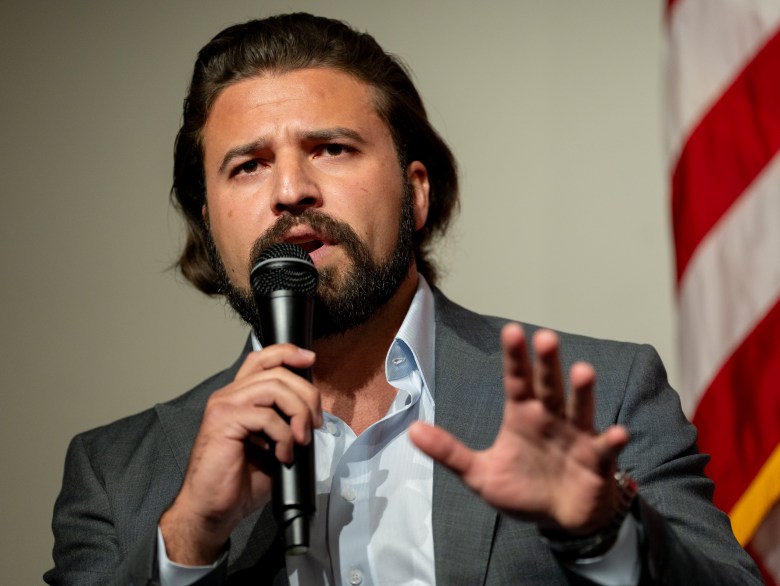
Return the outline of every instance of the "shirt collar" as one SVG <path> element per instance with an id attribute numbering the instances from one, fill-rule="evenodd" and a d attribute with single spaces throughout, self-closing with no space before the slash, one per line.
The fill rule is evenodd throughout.
<path id="1" fill-rule="evenodd" d="M 406 315 L 386 356 L 385 369 L 388 381 L 394 380 L 405 375 L 416 366 L 419 371 L 425 386 L 432 396 L 435 388 L 434 371 L 435 322 L 434 317 L 434 298 L 430 287 L 422 275 L 418 275 L 417 289 Z M 253 350 L 260 350 L 262 346 L 253 330 L 251 336 Z M 399 358 L 407 359 L 399 361 Z M 411 358 L 414 362 L 410 363 Z"/>
<path id="2" fill-rule="evenodd" d="M 434 298 L 429 285 L 423 276 L 419 274 L 417 289 L 406 315 L 387 354 L 386 363 L 386 374 L 388 381 L 404 376 L 416 366 L 425 385 L 432 395 L 435 388 L 434 371 L 434 347 L 435 341 Z M 398 358 L 412 358 L 413 364 L 408 360 L 401 364 L 402 371 L 399 371 Z"/>

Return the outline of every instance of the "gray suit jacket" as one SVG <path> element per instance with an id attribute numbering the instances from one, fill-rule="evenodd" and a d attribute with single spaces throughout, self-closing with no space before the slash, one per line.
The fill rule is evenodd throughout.
<path id="1" fill-rule="evenodd" d="M 676 393 L 668 386 L 663 368 L 653 348 L 561 334 L 564 371 L 577 359 L 591 362 L 598 372 L 596 423 L 600 430 L 618 422 L 628 427 L 632 438 L 619 463 L 638 480 L 640 495 L 635 513 L 644 529 L 643 582 L 671 584 L 761 584 L 753 563 L 732 536 L 728 519 L 711 504 L 712 483 L 702 473 L 708 457 L 697 453 L 695 430 L 682 415 Z M 232 380 L 250 345 L 235 364 L 175 400 L 101 428 L 76 436 L 69 447 L 62 490 L 54 509 L 55 568 L 45 575 L 46 582 L 57 585 L 156 584 L 156 528 L 161 514 L 178 493 L 208 395 Z M 442 586 L 587 583 L 566 570 L 539 539 L 534 525 L 509 519 L 483 503 L 445 469 L 434 468 L 432 514 L 437 582 Z M 503 394 L 499 330 L 506 320 L 478 315 L 459 307 L 436 291 L 435 421 L 475 449 L 488 448 L 496 435 L 502 418 Z M 198 584 L 286 584 L 285 558 L 272 516 L 267 508 L 244 520 L 232 534 L 228 562 Z M 525 326 L 529 335 L 536 328 Z"/>

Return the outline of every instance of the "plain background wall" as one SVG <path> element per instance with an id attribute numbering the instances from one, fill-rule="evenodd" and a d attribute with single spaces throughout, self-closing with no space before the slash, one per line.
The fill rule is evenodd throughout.
<path id="1" fill-rule="evenodd" d="M 169 399 L 235 359 L 246 332 L 220 301 L 205 299 L 168 268 L 182 241 L 181 224 L 168 204 L 173 143 L 185 90 L 197 50 L 224 26 L 253 17 L 300 9 L 344 19 L 373 34 L 386 49 L 402 56 L 411 66 L 433 122 L 454 148 L 462 170 L 462 213 L 441 253 L 447 271 L 442 286 L 454 299 L 474 309 L 597 336 L 653 343 L 675 374 L 671 253 L 662 136 L 663 3 L 634 0 L 368 1 L 241 1 L 221 3 L 185 0 L 119 2 L 7 0 L 0 5 L 2 233 L 2 372 L 0 516 L 0 584 L 35 584 L 51 563 L 50 513 L 59 488 L 66 445 L 74 434 Z"/>

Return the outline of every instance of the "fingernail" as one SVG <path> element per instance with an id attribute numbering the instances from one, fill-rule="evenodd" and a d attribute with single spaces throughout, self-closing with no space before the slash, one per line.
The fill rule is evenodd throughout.
<path id="1" fill-rule="evenodd" d="M 312 359 L 317 355 L 312 351 L 307 349 L 299 348 L 299 353 L 303 356 L 308 359 Z"/>

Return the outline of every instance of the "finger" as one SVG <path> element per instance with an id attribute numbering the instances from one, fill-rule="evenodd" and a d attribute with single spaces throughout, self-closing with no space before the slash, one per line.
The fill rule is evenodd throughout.
<path id="1" fill-rule="evenodd" d="M 533 373 L 533 385 L 535 397 L 542 401 L 550 412 L 556 414 L 563 414 L 564 397 L 562 377 L 559 356 L 559 344 L 557 335 L 549 330 L 540 330 L 533 336 L 533 345 L 535 353 L 535 359 Z"/>
<path id="2" fill-rule="evenodd" d="M 578 428 L 587 432 L 593 432 L 593 426 L 595 376 L 595 371 L 591 365 L 583 362 L 578 362 L 573 365 L 570 372 L 571 391 L 568 398 L 566 412 L 567 419 Z"/>
<path id="3" fill-rule="evenodd" d="M 614 472 L 617 459 L 619 455 L 629 442 L 629 433 L 625 427 L 619 425 L 615 425 L 602 432 L 596 439 L 595 445 L 596 453 L 599 455 L 602 462 L 602 468 L 601 472 L 606 475 Z"/>
<path id="4" fill-rule="evenodd" d="M 311 384 L 283 368 L 272 371 L 263 371 L 210 396 L 204 416 L 204 423 L 214 428 L 223 428 L 229 431 L 229 436 L 235 439 L 243 440 L 250 433 L 264 431 L 258 428 L 235 426 L 247 415 L 257 411 L 272 411 L 287 422 L 297 442 L 307 444 L 311 438 L 311 427 L 321 425 L 322 414 L 319 409 L 318 394 Z"/>
<path id="5" fill-rule="evenodd" d="M 305 445 L 311 441 L 312 427 L 318 427 L 322 425 L 322 414 L 319 403 L 319 394 L 313 386 L 303 379 L 289 373 L 293 378 L 289 380 L 284 380 L 289 375 L 281 368 L 278 373 L 281 378 L 270 378 L 272 370 L 258 376 L 264 380 L 253 383 L 257 386 L 262 385 L 262 391 L 256 392 L 250 391 L 251 408 L 273 408 L 288 422 L 296 442 Z"/>
<path id="6" fill-rule="evenodd" d="M 291 344 L 277 344 L 269 346 L 258 351 L 250 352 L 247 356 L 236 375 L 235 380 L 239 380 L 253 372 L 284 366 L 295 368 L 307 368 L 313 365 L 315 360 L 315 353 L 309 350 L 303 349 Z"/>
<path id="7" fill-rule="evenodd" d="M 321 403 L 321 396 L 317 388 L 307 380 L 295 373 L 284 368 L 275 368 L 275 369 L 263 371 L 251 379 L 247 379 L 247 382 L 251 381 L 254 384 L 261 385 L 267 382 L 273 384 L 277 382 L 282 385 L 283 390 L 288 390 L 296 395 L 305 403 L 311 414 L 311 424 L 315 427 L 320 427 L 323 423 Z"/>
<path id="8" fill-rule="evenodd" d="M 501 341 L 503 352 L 504 386 L 507 400 L 521 401 L 533 398 L 532 372 L 525 335 L 521 326 L 516 323 L 509 323 L 503 327 L 501 334 Z"/>
<path id="9" fill-rule="evenodd" d="M 246 446 L 253 446 L 257 449 L 267 449 L 270 454 L 271 449 L 275 457 L 281 462 L 288 464 L 293 461 L 293 445 L 295 441 L 291 427 L 279 413 L 273 409 L 256 409 L 248 413 L 236 414 L 235 425 L 249 431 L 243 438 Z"/>
<path id="10" fill-rule="evenodd" d="M 418 421 L 409 427 L 409 436 L 411 440 L 418 448 L 437 462 L 443 465 L 462 478 L 466 476 L 473 465 L 475 452 L 469 449 L 449 433 L 438 427 L 429 425 Z"/>
<path id="11" fill-rule="evenodd" d="M 315 386 L 307 380 L 285 367 L 275 367 L 270 369 L 251 372 L 246 374 L 212 396 L 220 397 L 225 396 L 226 400 L 233 401 L 249 406 L 253 405 L 270 406 L 269 400 L 265 395 L 272 390 L 279 392 L 285 390 L 297 395 L 302 399 L 307 406 L 311 414 L 312 426 L 319 427 L 322 423 L 321 395 Z"/>

